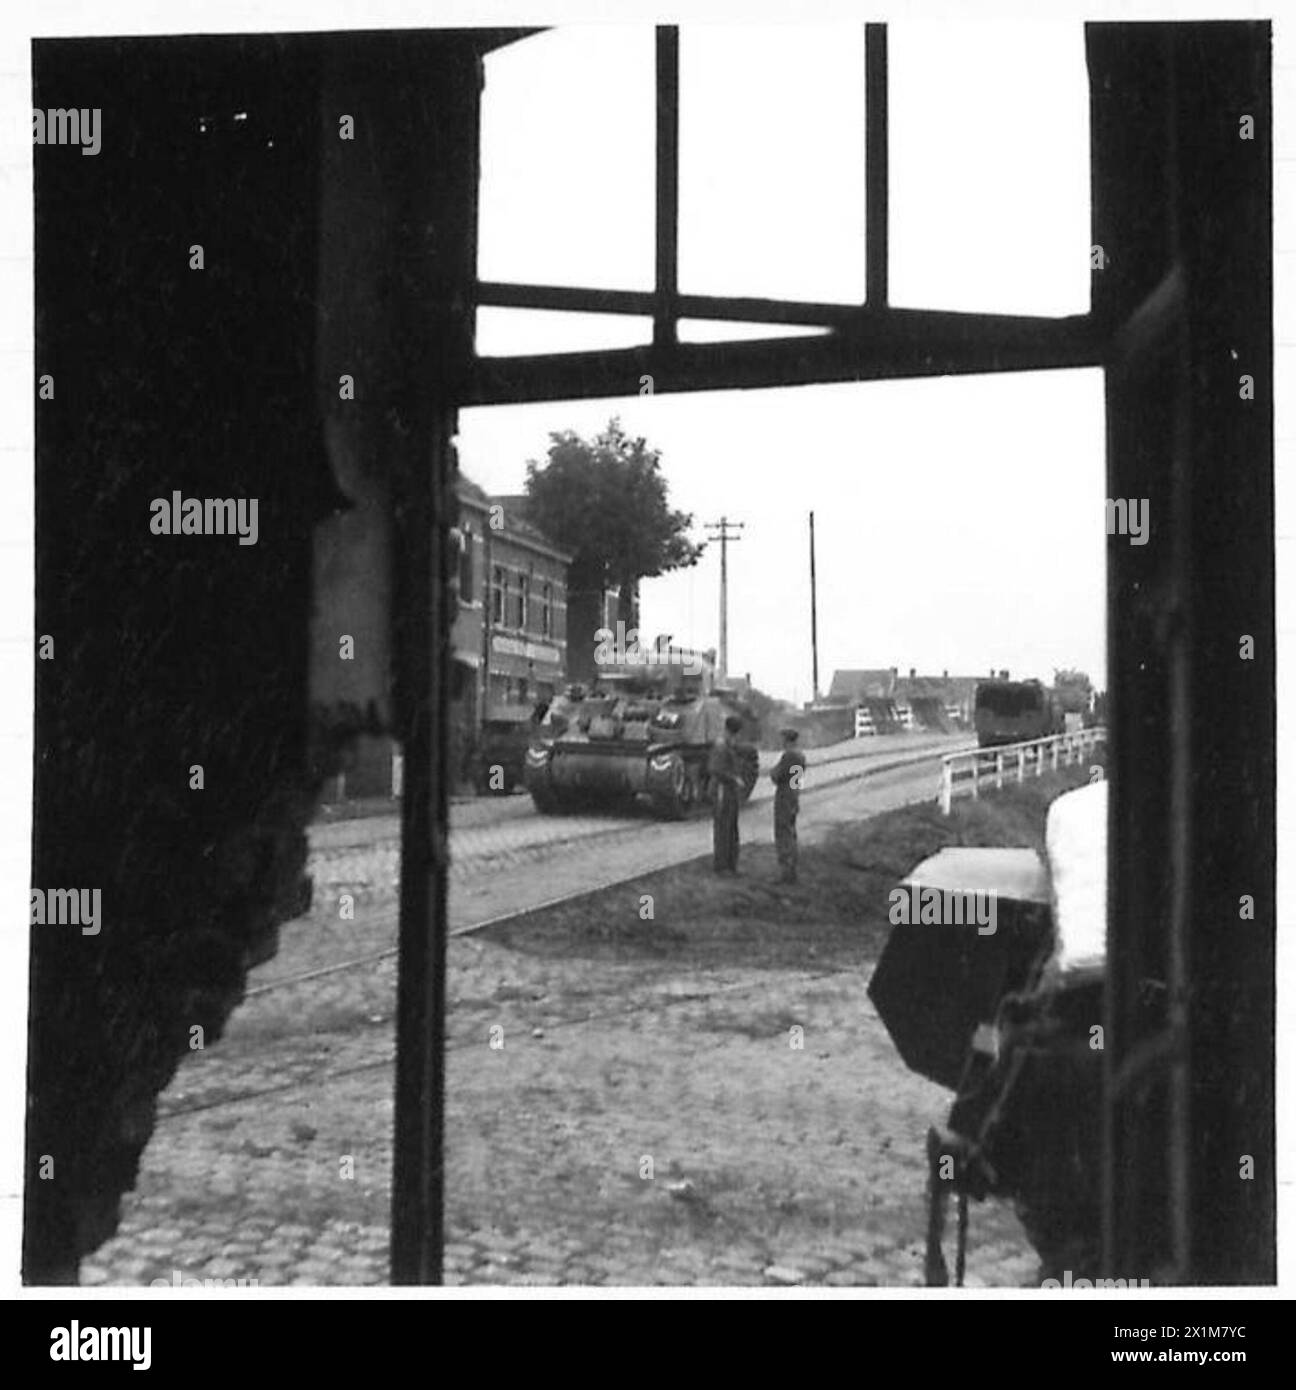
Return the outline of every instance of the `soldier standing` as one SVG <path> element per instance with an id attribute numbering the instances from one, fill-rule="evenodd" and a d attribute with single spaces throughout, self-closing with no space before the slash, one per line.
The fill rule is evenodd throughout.
<path id="1" fill-rule="evenodd" d="M 780 868 L 780 882 L 796 883 L 798 849 L 796 823 L 799 807 L 799 795 L 805 772 L 806 764 L 804 754 L 796 747 L 798 732 L 794 729 L 781 730 L 784 746 L 781 757 L 770 776 L 776 788 L 774 800 L 774 826 L 776 851 Z"/>
<path id="2" fill-rule="evenodd" d="M 713 832 L 714 868 L 717 873 L 736 873 L 739 847 L 738 824 L 738 808 L 741 773 L 735 745 L 737 735 L 742 730 L 742 720 L 732 715 L 726 718 L 722 735 L 712 744 L 708 762 L 708 770 L 713 800 Z"/>

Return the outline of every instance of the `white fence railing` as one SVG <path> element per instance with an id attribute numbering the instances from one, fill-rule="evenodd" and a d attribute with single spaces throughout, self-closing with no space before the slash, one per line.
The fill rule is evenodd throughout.
<path id="1" fill-rule="evenodd" d="M 976 798 L 983 786 L 1003 787 L 1006 780 L 1020 782 L 1025 780 L 1029 766 L 1035 776 L 1080 762 L 1088 751 L 1106 740 L 1106 728 L 1099 726 L 1025 742 L 950 754 L 943 757 L 940 802 L 943 814 L 950 815 L 952 799 L 957 795 L 968 794 Z"/>

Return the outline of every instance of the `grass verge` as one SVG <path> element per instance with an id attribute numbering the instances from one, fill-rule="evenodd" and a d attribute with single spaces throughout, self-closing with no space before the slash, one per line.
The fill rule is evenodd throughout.
<path id="1" fill-rule="evenodd" d="M 1089 781 L 1087 768 L 1076 767 L 987 794 L 979 800 L 959 799 L 948 818 L 932 803 L 909 806 L 836 828 L 821 844 L 801 848 L 799 884 L 779 885 L 773 847 L 744 847 L 738 878 L 717 877 L 708 856 L 618 884 L 578 899 L 516 917 L 482 933 L 484 938 L 529 954 L 625 960 L 655 958 L 663 963 L 696 966 L 849 968 L 876 959 L 890 931 L 888 893 L 918 862 L 946 847 L 1028 846 L 1042 852 L 1046 811 L 1052 799 Z"/>

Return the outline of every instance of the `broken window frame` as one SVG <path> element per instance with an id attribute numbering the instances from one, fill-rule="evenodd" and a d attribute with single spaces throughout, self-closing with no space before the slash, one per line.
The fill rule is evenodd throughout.
<path id="1" fill-rule="evenodd" d="M 421 377 L 438 388 L 425 419 L 427 483 L 414 489 L 398 617 L 406 643 L 398 668 L 410 741 L 403 818 L 392 1278 L 395 1283 L 440 1283 L 443 1218 L 444 1023 L 448 809 L 443 782 L 447 721 L 435 536 L 450 514 L 440 494 L 451 485 L 456 466 L 451 442 L 459 408 L 693 390 L 703 391 L 1080 367 L 1103 368 L 1108 382 L 1108 476 L 1110 489 L 1138 432 L 1111 404 L 1111 393 L 1154 320 L 1199 324 L 1208 341 L 1220 331 L 1202 296 L 1192 299 L 1182 281 L 1148 282 L 1146 269 L 1166 262 L 1165 246 L 1129 225 L 1130 141 L 1091 132 L 1091 186 L 1115 203 L 1136 264 L 1132 275 L 1119 266 L 1086 314 L 1051 318 L 894 309 L 887 299 L 886 26 L 866 25 L 866 301 L 861 306 L 679 294 L 677 284 L 679 39 L 672 26 L 657 29 L 656 274 L 652 293 L 482 282 L 475 275 L 475 181 L 480 133 L 445 181 L 470 213 L 456 276 L 427 276 L 429 316 L 418 340 L 441 367 Z M 1165 802 L 1165 771 L 1133 756 L 1139 718 L 1172 715 L 1163 687 L 1150 688 L 1148 708 L 1122 707 L 1122 682 L 1143 665 L 1119 625 L 1118 596 L 1139 574 L 1128 553 L 1109 548 L 1107 593 L 1113 750 L 1111 827 L 1128 827 L 1142 814 L 1171 818 L 1173 888 L 1158 924 L 1175 952 L 1194 938 L 1190 892 L 1209 881 L 1184 845 L 1212 819 L 1189 803 Z M 1190 1226 L 1210 1227 L 1248 1271 L 1271 1268 L 1255 1243 L 1274 1231 L 1272 1173 L 1243 1234 L 1229 1213 L 1218 1219 L 1194 1205 L 1185 1166 L 1189 1161 L 1187 1043 L 1192 1025 L 1181 1000 L 1169 1030 L 1127 1058 L 1146 1077 L 1165 1070 L 1176 1098 L 1172 1124 L 1143 1134 L 1175 1168 L 1166 1213 L 1174 1229 L 1168 1283 L 1195 1271 Z M 1177 64 L 1199 75 L 1202 47 L 1227 44 L 1229 64 L 1217 83 L 1240 82 L 1267 136 L 1271 107 L 1267 24 L 1149 26 L 1133 77 L 1157 90 L 1164 112 L 1201 121 L 1174 83 Z M 483 306 L 652 315 L 653 343 L 647 348 L 482 359 L 471 349 L 474 309 Z M 1219 625 L 1218 608 L 1194 607 L 1194 545 L 1212 536 L 1207 519 L 1175 507 L 1175 565 L 1164 579 L 1170 609 Z M 680 317 L 819 327 L 823 336 L 700 344 L 678 342 Z M 1109 1266 L 1122 1236 L 1113 1214 L 1136 1191 L 1113 1158 L 1113 1075 L 1109 1055 L 1103 1107 L 1105 1259 Z M 1272 811 L 1272 789 L 1257 776 L 1274 739 L 1271 711 L 1255 694 L 1254 768 L 1216 788 L 1233 804 L 1254 793 L 1256 812 Z M 1192 206 L 1191 165 L 1177 160 L 1172 129 L 1164 150 L 1153 139 L 1133 148 L 1151 176 L 1171 158 L 1178 181 L 1161 190 L 1160 216 L 1177 230 L 1180 203 Z M 1242 482 L 1253 515 L 1272 524 L 1272 405 L 1251 412 L 1248 457 L 1269 459 L 1270 473 Z M 1118 855 L 1108 859 L 1111 940 L 1140 939 L 1139 890 Z M 1181 719 L 1170 756 L 1176 785 L 1224 748 L 1207 724 L 1188 728 Z M 1254 1135 L 1260 1152 L 1272 1161 L 1273 1073 L 1241 1030 L 1267 1106 Z M 1114 950 L 1108 979 L 1107 1022 L 1127 1023 L 1131 965 Z M 1273 837 L 1244 846 L 1234 854 L 1271 902 Z M 1252 990 L 1272 977 L 1272 940 L 1249 962 L 1226 971 L 1231 986 Z M 1096 26 L 1100 59 L 1108 79 L 1136 26 Z M 1252 361 L 1272 381 L 1272 334 L 1251 341 Z M 1272 627 L 1272 586 L 1256 595 L 1247 620 Z M 1250 233 L 1235 235 L 1246 262 L 1264 261 L 1267 243 Z M 1262 307 L 1270 278 L 1241 280 L 1241 298 Z M 481 53 L 529 34 L 474 38 L 479 92 Z M 1250 196 L 1252 220 L 1272 210 L 1272 183 Z M 415 621 L 407 602 L 428 595 L 432 621 Z M 1218 408 L 1200 417 L 1218 435 L 1225 419 Z M 1229 1141 L 1240 1125 L 1231 1113 L 1220 1135 Z M 1091 105 L 1100 98 L 1089 48 Z M 1229 580 L 1231 601 L 1252 593 Z M 1273 670 L 1268 654 L 1255 675 Z M 1210 1192 L 1211 1172 L 1197 1179 Z"/>
<path id="2" fill-rule="evenodd" d="M 651 316 L 654 341 L 645 348 L 474 358 L 462 407 L 637 394 L 647 391 L 713 390 L 1065 367 L 1101 366 L 1104 337 L 1091 313 L 1060 317 L 984 314 L 894 308 L 888 303 L 889 219 L 887 55 L 886 24 L 866 24 L 865 29 L 865 303 L 857 305 L 781 299 L 683 294 L 678 290 L 679 200 L 679 30 L 671 25 L 656 29 L 656 287 L 651 291 L 612 290 L 477 280 L 473 298 L 476 307 Z M 680 343 L 680 319 L 768 324 L 771 338 L 728 342 Z M 820 328 L 824 336 L 779 338 L 780 326 Z"/>

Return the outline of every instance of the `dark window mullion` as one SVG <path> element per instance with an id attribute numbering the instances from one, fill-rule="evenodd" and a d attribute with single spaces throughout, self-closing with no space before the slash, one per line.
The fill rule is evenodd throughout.
<path id="1" fill-rule="evenodd" d="M 888 200 L 889 188 L 888 149 L 887 31 L 886 24 L 866 24 L 865 29 L 865 70 L 866 138 L 865 161 L 866 203 L 866 302 L 871 309 L 886 309 L 889 296 Z"/>
<path id="2" fill-rule="evenodd" d="M 551 286 L 516 283 L 478 282 L 475 302 L 485 307 L 642 316 L 656 316 L 659 300 L 656 293 L 571 286 Z M 844 325 L 858 317 L 859 305 L 804 301 L 674 294 L 667 308 L 672 321 L 680 317 L 833 327 Z"/>
<path id="3" fill-rule="evenodd" d="M 677 27 L 659 26 L 656 32 L 657 99 L 656 124 L 656 291 L 653 341 L 656 348 L 672 347 L 677 341 L 678 244 L 679 62 L 679 32 Z"/>

